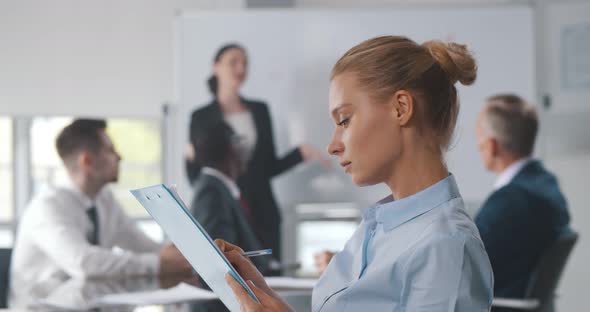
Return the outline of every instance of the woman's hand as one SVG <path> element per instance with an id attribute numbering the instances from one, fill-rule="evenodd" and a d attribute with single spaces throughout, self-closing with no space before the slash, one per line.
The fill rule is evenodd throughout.
<path id="1" fill-rule="evenodd" d="M 244 251 L 239 247 L 220 239 L 216 239 L 215 243 L 217 246 L 224 254 L 228 260 L 244 280 L 251 280 L 259 287 L 270 290 L 263 276 L 248 258 L 242 255 Z"/>
<path id="2" fill-rule="evenodd" d="M 319 161 L 324 167 L 329 168 L 330 168 L 332 164 L 329 158 L 326 157 L 324 153 L 317 149 L 313 146 L 308 144 L 303 144 L 299 146 L 299 150 L 305 162 L 312 161 Z"/>
<path id="3" fill-rule="evenodd" d="M 266 283 L 263 276 L 256 268 L 250 260 L 243 255 L 243 250 L 239 247 L 225 241 L 218 239 L 214 242 L 240 275 L 248 284 L 260 302 L 258 303 L 250 297 L 246 291 L 230 274 L 226 274 L 226 280 L 229 285 L 238 299 L 242 311 L 274 311 L 278 312 L 287 311 L 293 311 L 293 309 L 280 298 Z"/>
<path id="4" fill-rule="evenodd" d="M 242 312 L 294 312 L 293 308 L 291 307 L 273 292 L 269 293 L 256 286 L 251 280 L 245 281 L 258 299 L 259 303 L 255 301 L 237 281 L 230 274 L 226 274 L 225 278 L 227 282 L 232 289 L 238 300 Z"/>

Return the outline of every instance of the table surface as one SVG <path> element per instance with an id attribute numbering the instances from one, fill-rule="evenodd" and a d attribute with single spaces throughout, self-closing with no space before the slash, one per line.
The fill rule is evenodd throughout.
<path id="1" fill-rule="evenodd" d="M 171 290 L 177 294 L 176 290 L 182 288 L 191 290 L 193 286 L 204 290 L 202 283 L 196 278 L 176 277 L 162 278 L 145 276 L 141 277 L 100 278 L 80 280 L 76 279 L 69 280 L 57 288 L 48 296 L 33 306 L 28 307 L 27 310 L 42 311 L 64 311 L 81 310 L 104 311 L 133 311 L 140 307 L 147 305 L 154 305 L 153 301 L 143 304 L 133 303 L 122 305 L 106 304 L 100 300 L 118 294 L 144 294 L 156 296 L 163 294 L 162 290 Z M 190 299 L 184 299 L 180 296 L 167 302 L 157 303 L 157 305 L 162 306 L 183 304 L 187 307 L 184 311 L 206 312 L 228 311 L 219 299 L 213 299 L 204 292 L 205 297 L 196 300 L 193 295 Z M 282 297 L 294 307 L 296 311 L 310 311 L 311 303 L 311 289 L 296 289 L 282 288 L 277 290 Z M 4 310 L 0 309 L 0 311 L 24 311 L 24 309 L 12 309 Z"/>

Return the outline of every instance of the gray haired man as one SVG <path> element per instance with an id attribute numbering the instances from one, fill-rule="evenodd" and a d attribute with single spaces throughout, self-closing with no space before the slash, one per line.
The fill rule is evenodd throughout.
<path id="1" fill-rule="evenodd" d="M 535 108 L 516 95 L 510 94 L 501 94 L 490 97 L 478 118 L 476 132 L 480 154 L 486 168 L 498 175 L 493 192 L 484 203 L 475 220 L 491 262 L 495 278 L 494 293 L 498 297 L 519 298 L 524 296 L 525 288 L 533 269 L 541 254 L 561 233 L 569 228 L 569 215 L 566 201 L 560 190 L 556 177 L 545 169 L 541 162 L 532 157 L 539 123 Z"/>

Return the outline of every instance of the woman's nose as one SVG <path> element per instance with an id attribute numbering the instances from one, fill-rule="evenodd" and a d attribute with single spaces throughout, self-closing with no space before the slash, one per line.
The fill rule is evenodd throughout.
<path id="1" fill-rule="evenodd" d="M 342 153 L 344 149 L 344 146 L 339 137 L 337 133 L 335 133 L 327 147 L 327 152 L 331 155 L 338 155 Z"/>

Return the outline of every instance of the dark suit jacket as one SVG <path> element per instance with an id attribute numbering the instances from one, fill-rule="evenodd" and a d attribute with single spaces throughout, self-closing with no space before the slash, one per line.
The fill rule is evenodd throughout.
<path id="1" fill-rule="evenodd" d="M 272 248 L 274 257 L 279 259 L 281 252 L 280 244 L 281 240 L 281 219 L 280 212 L 272 191 L 270 182 L 273 177 L 286 171 L 302 161 L 302 155 L 297 147 L 281 158 L 277 157 L 274 141 L 270 115 L 266 103 L 241 99 L 253 115 L 257 133 L 257 140 L 252 157 L 248 164 L 245 172 L 238 180 L 238 184 L 245 199 L 252 213 L 252 222 L 256 233 L 264 248 Z M 190 134 L 191 142 L 194 143 L 192 134 L 197 132 L 202 125 L 223 120 L 223 115 L 218 102 L 214 101 L 192 113 L 190 125 Z M 187 164 L 189 179 L 194 179 L 196 170 L 194 165 Z"/>
<path id="2" fill-rule="evenodd" d="M 233 197 L 230 191 L 224 183 L 216 177 L 206 174 L 200 174 L 193 184 L 194 195 L 190 208 L 191 213 L 209 234 L 214 239 L 220 238 L 239 246 L 246 251 L 251 250 L 257 250 L 262 248 L 261 244 L 257 238 L 250 225 L 238 200 Z M 262 272 L 267 272 L 269 257 L 257 257 L 252 259 Z"/>
<path id="3" fill-rule="evenodd" d="M 494 273 L 494 292 L 496 297 L 502 297 L 523 298 L 531 274 L 541 254 L 568 226 L 570 219 L 565 198 L 561 192 L 556 178 L 544 168 L 539 161 L 533 160 L 524 166 L 509 184 L 496 190 L 484 203 L 475 220 L 491 262 Z"/>

